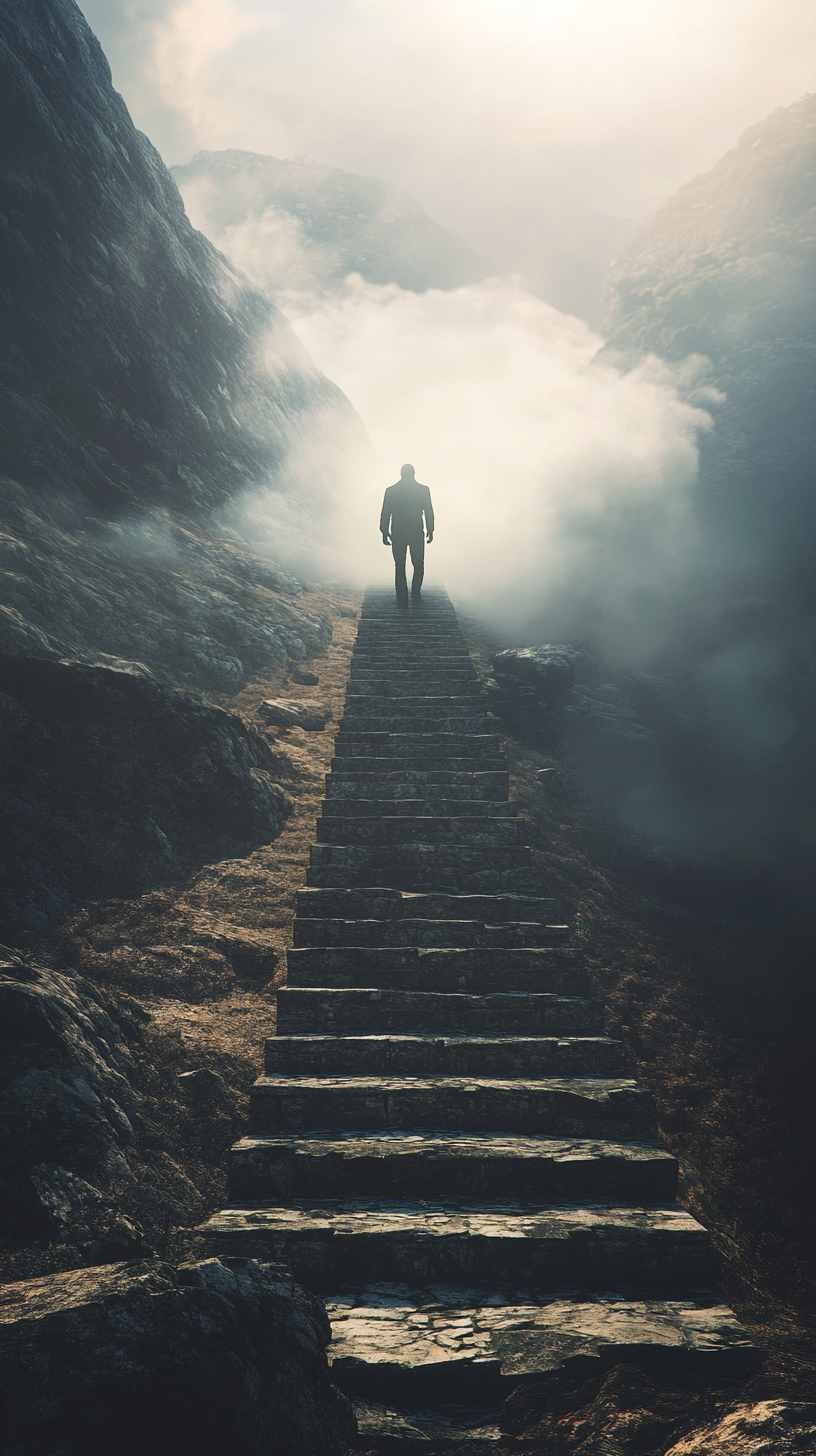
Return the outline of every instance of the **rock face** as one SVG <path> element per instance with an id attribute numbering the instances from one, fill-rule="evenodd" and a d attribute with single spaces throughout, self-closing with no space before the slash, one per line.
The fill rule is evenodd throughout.
<path id="1" fill-rule="evenodd" d="M 4 307 L 0 335 L 0 436 L 3 471 L 3 649 L 43 657 L 144 663 L 166 681 L 206 691 L 232 692 L 266 663 L 313 656 L 331 639 L 329 625 L 296 606 L 303 583 L 254 557 L 213 520 L 213 509 L 250 487 L 286 488 L 290 513 L 299 485 L 283 472 L 290 450 L 319 442 L 326 462 L 335 446 L 363 432 L 343 394 L 314 369 L 283 317 L 190 226 L 177 189 L 148 140 L 134 129 L 97 43 L 72 0 L 23 0 L 0 14 L 0 223 L 4 231 Z M 321 488 L 312 482 L 310 509 Z"/>
<path id="2" fill-rule="evenodd" d="M 79 518 L 71 501 L 33 507 L 29 491 L 17 484 L 4 481 L 4 534 L 0 536 L 0 560 L 5 568 L 1 621 L 3 650 L 58 660 L 64 658 L 138 671 L 144 664 L 163 682 L 211 693 L 233 694 L 266 665 L 309 658 L 323 651 L 332 637 L 329 621 L 298 604 L 304 583 L 279 571 L 218 530 L 165 512 L 119 519 Z"/>
<path id="3" fill-rule="evenodd" d="M 140 1220 L 192 1218 L 197 1198 L 192 1187 L 193 1207 L 183 1208 L 170 1192 L 156 1193 L 137 1183 L 126 1157 L 137 1138 L 141 1115 L 140 1102 L 131 1085 L 133 1058 L 122 1017 L 85 981 L 7 959 L 0 967 L 0 1075 L 2 1079 L 3 1147 L 0 1180 L 4 1242 L 15 1248 L 33 1240 L 58 1241 L 67 1264 L 90 1264 L 142 1255 L 147 1248 Z M 145 1023 L 148 1017 L 133 1005 L 124 1014 Z M 124 1194 L 127 1213 L 116 1205 Z"/>
<path id="4" fill-rule="evenodd" d="M 813 407 L 813 377 L 816 358 L 816 247 L 814 173 L 816 154 L 816 96 L 810 95 L 752 127 L 712 170 L 684 186 L 619 257 L 615 268 L 605 357 L 632 364 L 651 352 L 679 367 L 681 387 L 712 413 L 713 429 L 700 441 L 700 477 L 693 504 L 694 549 L 686 580 L 675 602 L 664 657 L 644 667 L 661 676 L 681 678 L 692 716 L 705 726 L 685 767 L 678 768 L 638 822 L 659 837 L 677 837 L 692 849 L 762 867 L 783 885 L 808 892 L 813 870 L 811 833 L 816 795 L 811 746 L 816 699 L 812 646 L 816 624 L 812 544 L 816 522 L 816 412 Z"/>
<path id="5" fill-rule="evenodd" d="M 0 133 L 4 137 L 0 197 L 5 229 L 2 436 L 6 472 L 38 492 L 57 481 L 94 502 L 97 509 L 154 503 L 192 509 L 221 501 L 264 471 L 275 473 L 295 434 L 318 426 L 320 412 L 329 408 L 352 415 L 341 393 L 314 369 L 282 315 L 249 285 L 189 223 L 175 185 L 148 140 L 135 130 L 97 42 L 72 0 L 21 0 L 0 16 Z"/>
<path id="6" fill-rule="evenodd" d="M 0 658 L 0 715 L 6 747 L 1 770 L 5 853 L 0 890 L 5 935 L 12 939 L 66 916 L 82 901 L 114 894 L 137 894 L 156 883 L 177 880 L 206 859 L 239 851 L 277 837 L 292 806 L 289 796 L 273 781 L 271 751 L 258 729 L 195 696 L 161 686 L 148 675 L 12 655 Z"/>
<path id="7" fill-rule="evenodd" d="M 287 161 L 246 151 L 200 152 L 190 163 L 171 169 L 192 219 L 273 298 L 288 293 L 322 294 L 338 288 L 350 273 L 359 273 L 368 283 L 395 283 L 406 290 L 447 289 L 482 280 L 494 270 L 462 239 L 441 227 L 408 195 L 373 178 L 354 175 L 301 158 Z"/>
<path id="8" fill-rule="evenodd" d="M 737 146 L 710 171 L 683 187 L 621 256 L 615 267 L 607 348 L 633 358 L 650 352 L 675 362 L 697 353 L 712 361 L 711 381 L 727 396 L 714 410 L 716 430 L 702 445 L 702 484 L 712 523 L 726 523 L 752 551 L 749 566 L 782 564 L 778 552 L 798 554 L 803 510 L 811 523 L 816 425 L 812 403 L 812 381 L 816 344 L 816 243 L 813 182 L 816 147 L 816 95 L 811 95 L 747 130 Z"/>
<path id="9" fill-rule="evenodd" d="M 330 1383 L 325 1351 L 331 1333 L 323 1307 L 277 1268 L 241 1259 L 209 1260 L 176 1268 L 158 1261 L 113 1265 L 4 1286 L 0 1293 L 0 1348 L 6 1381 L 3 1448 L 11 1456 L 28 1456 L 57 1449 L 69 1456 L 96 1456 L 115 1449 L 129 1456 L 148 1450 L 180 1456 L 213 1456 L 228 1449 L 242 1456 L 345 1456 L 356 1425 L 348 1402 Z"/>

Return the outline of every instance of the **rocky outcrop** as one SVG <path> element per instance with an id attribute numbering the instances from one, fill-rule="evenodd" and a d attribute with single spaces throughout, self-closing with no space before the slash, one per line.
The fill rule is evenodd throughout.
<path id="1" fill-rule="evenodd" d="M 3 1132 L 0 1189 L 4 1243 L 11 1249 L 35 1242 L 59 1244 L 58 1262 L 65 1266 L 101 1263 L 149 1252 L 139 1216 L 155 1223 L 155 1216 L 190 1222 L 197 1199 L 193 1188 L 193 1207 L 184 1207 L 169 1191 L 154 1194 L 160 1208 L 152 1209 L 153 1195 L 132 1173 L 126 1154 L 138 1141 L 143 1109 L 132 1085 L 134 1058 L 128 1040 L 149 1019 L 135 1004 L 106 1006 L 98 992 L 86 981 L 30 965 L 7 955 L 0 967 L 0 1076 Z M 116 1203 L 125 1190 L 129 1206 L 127 1214 Z"/>
<path id="2" fill-rule="evenodd" d="M 322 1306 L 276 1267 L 242 1259 L 210 1260 L 176 1267 L 154 1260 L 72 1272 L 5 1286 L 0 1292 L 0 1339 L 5 1387 L 3 1448 L 11 1456 L 38 1456 L 58 1449 L 67 1456 L 99 1456 L 114 1449 L 130 1456 L 149 1450 L 179 1456 L 214 1456 L 228 1450 L 240 1456 L 345 1456 L 356 1426 L 348 1401 L 330 1384 L 325 1351 L 331 1332 Z"/>
<path id="3" fill-rule="evenodd" d="M 302 606 L 303 582 L 254 555 L 222 530 L 167 512 L 110 520 L 79 515 L 71 501 L 33 502 L 26 488 L 3 480 L 5 533 L 0 536 L 0 560 L 4 568 L 0 629 L 3 651 L 53 659 L 68 658 L 130 670 L 145 665 L 164 683 L 229 696 L 270 664 L 303 660 L 323 652 L 332 636 L 328 620 Z"/>
<path id="4" fill-rule="evenodd" d="M 493 271 L 490 264 L 476 254 L 464 240 L 437 224 L 409 195 L 374 178 L 358 176 L 302 158 L 286 160 L 245 151 L 201 152 L 188 163 L 171 169 L 192 219 L 274 299 L 287 294 L 324 294 L 338 289 L 350 273 L 376 284 L 395 283 L 407 290 L 447 289 L 482 280 Z"/>
<path id="5" fill-rule="evenodd" d="M 0 709 L 5 747 L 1 772 L 5 853 L 0 892 L 6 938 L 14 939 L 64 917 L 85 900 L 116 894 L 137 894 L 158 883 L 174 882 L 205 861 L 275 839 L 292 807 L 290 797 L 274 782 L 272 754 L 259 729 L 195 696 L 158 685 L 147 673 L 6 655 L 0 658 Z"/>

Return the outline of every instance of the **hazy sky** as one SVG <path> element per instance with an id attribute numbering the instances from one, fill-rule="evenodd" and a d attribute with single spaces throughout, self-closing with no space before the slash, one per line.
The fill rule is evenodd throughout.
<path id="1" fill-rule="evenodd" d="M 243 148 L 285 157 L 303 155 L 356 172 L 374 175 L 411 190 L 440 221 L 467 233 L 485 252 L 500 235 L 499 214 L 516 230 L 535 229 L 551 208 L 589 207 L 621 217 L 641 216 L 734 144 L 745 127 L 814 88 L 816 69 L 816 7 L 811 0 L 276 0 L 82 0 L 82 8 L 99 37 L 137 125 L 148 133 L 168 163 L 183 161 L 200 149 Z"/>

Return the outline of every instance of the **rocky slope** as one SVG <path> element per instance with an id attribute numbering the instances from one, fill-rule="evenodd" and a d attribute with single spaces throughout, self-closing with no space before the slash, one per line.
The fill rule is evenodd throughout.
<path id="1" fill-rule="evenodd" d="M 313 368 L 285 320 L 190 226 L 177 190 L 149 140 L 135 130 L 98 44 L 72 0 L 22 0 L 0 12 L 0 126 L 3 139 L 0 190 L 4 252 L 2 442 L 5 471 L 40 495 L 56 486 L 74 491 L 99 509 L 156 503 L 189 509 L 217 503 L 260 475 L 275 475 L 301 432 L 318 429 L 327 410 L 350 419 L 350 408 L 339 391 Z"/>
<path id="2" fill-rule="evenodd" d="M 703 445 L 702 482 L 708 520 L 736 533 L 728 564 L 749 573 L 805 563 L 812 545 L 802 542 L 811 527 L 816 416 L 813 406 L 813 374 L 816 357 L 816 95 L 811 95 L 755 124 L 713 169 L 684 186 L 622 254 L 614 269 L 607 348 L 632 358 L 651 352 L 675 363 L 697 353 L 711 361 L 710 377 L 725 397 L 715 409 L 716 431 Z"/>
<path id="3" fill-rule="evenodd" d="M 622 254 L 616 266 L 604 359 L 630 365 L 653 353 L 677 368 L 680 386 L 712 413 L 713 429 L 701 439 L 700 476 L 693 504 L 693 549 L 685 586 L 674 603 L 674 619 L 666 651 L 651 667 L 687 725 L 684 744 L 673 746 L 656 795 L 642 777 L 642 826 L 702 850 L 761 867 L 787 888 L 806 890 L 814 867 L 811 828 L 816 800 L 816 777 L 810 744 L 816 720 L 814 538 L 816 531 L 814 369 L 816 350 L 816 96 L 808 96 L 752 127 L 714 169 L 683 187 Z M 639 707 L 625 685 L 623 711 Z"/>
<path id="4" fill-rule="evenodd" d="M 280 831 L 288 798 L 269 778 L 269 750 L 257 732 L 173 688 L 229 699 L 259 673 L 321 654 L 332 637 L 329 619 L 304 606 L 304 583 L 268 559 L 258 559 L 218 517 L 218 510 L 250 488 L 274 498 L 273 514 L 306 522 L 327 504 L 331 456 L 362 440 L 362 427 L 341 392 L 315 370 L 280 312 L 241 277 L 188 222 L 178 190 L 148 140 L 137 132 L 111 82 L 106 60 L 73 0 L 0 6 L 0 225 L 3 241 L 3 313 L 0 325 L 0 431 L 5 509 L 1 536 L 3 685 L 0 715 L 7 744 L 3 788 L 14 829 L 4 885 L 6 935 L 27 934 L 99 893 L 131 893 L 185 875 L 206 855 L 273 838 Z M 314 449 L 324 465 L 307 476 L 289 468 L 293 454 Z M 157 809 L 176 825 L 176 843 Z"/>
<path id="5" fill-rule="evenodd" d="M 302 158 L 283 160 L 246 151 L 201 152 L 189 163 L 171 169 L 192 219 L 274 299 L 287 294 L 319 296 L 337 289 L 349 273 L 359 273 L 366 281 L 377 284 L 397 283 L 403 289 L 420 292 L 430 288 L 448 289 L 484 279 L 493 269 L 462 239 L 440 226 L 408 195 L 376 179 L 351 174 Z"/>

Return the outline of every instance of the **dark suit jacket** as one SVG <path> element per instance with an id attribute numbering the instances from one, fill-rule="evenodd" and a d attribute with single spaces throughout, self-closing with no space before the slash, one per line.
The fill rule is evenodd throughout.
<path id="1" fill-rule="evenodd" d="M 408 481 L 402 480 L 386 489 L 380 520 L 380 532 L 389 533 L 394 537 L 406 539 L 422 530 L 422 519 L 424 511 L 426 529 L 430 535 L 434 529 L 434 515 L 429 488 L 414 480 Z"/>

